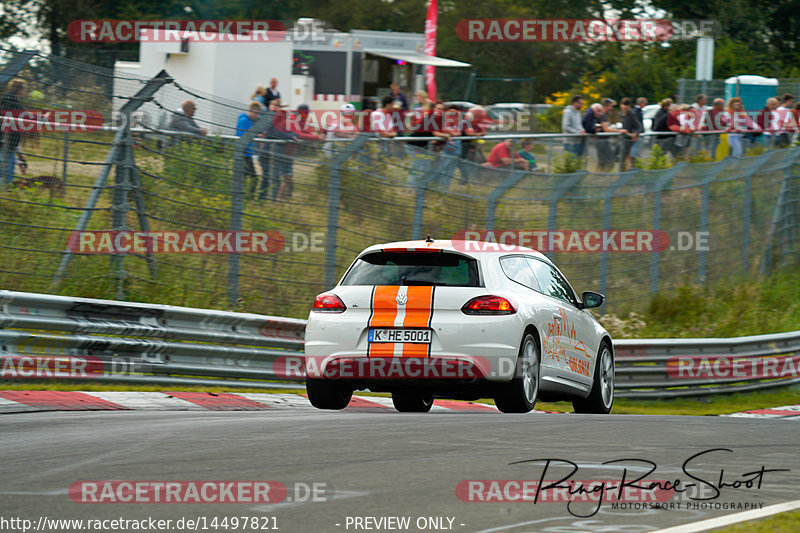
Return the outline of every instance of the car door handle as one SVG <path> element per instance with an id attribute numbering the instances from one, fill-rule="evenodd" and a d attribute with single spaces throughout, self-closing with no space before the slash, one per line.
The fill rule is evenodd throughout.
<path id="1" fill-rule="evenodd" d="M 554 319 L 558 321 L 561 321 L 562 319 L 561 315 L 559 314 L 553 314 Z"/>

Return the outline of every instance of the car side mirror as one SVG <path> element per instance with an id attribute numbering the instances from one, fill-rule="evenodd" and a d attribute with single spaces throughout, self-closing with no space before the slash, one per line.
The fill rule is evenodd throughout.
<path id="1" fill-rule="evenodd" d="M 604 295 L 594 292 L 588 291 L 582 292 L 582 308 L 596 308 L 602 305 L 605 299 Z"/>

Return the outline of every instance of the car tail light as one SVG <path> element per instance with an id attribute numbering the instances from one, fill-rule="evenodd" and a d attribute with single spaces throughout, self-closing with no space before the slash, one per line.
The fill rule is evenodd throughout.
<path id="1" fill-rule="evenodd" d="M 321 312 L 340 313 L 345 311 L 346 307 L 340 298 L 333 294 L 320 294 L 315 298 L 312 310 L 314 311 Z"/>
<path id="2" fill-rule="evenodd" d="M 474 298 L 467 302 L 462 308 L 462 312 L 469 315 L 505 315 L 517 313 L 515 309 L 510 301 L 503 297 L 502 296 L 482 296 Z"/>

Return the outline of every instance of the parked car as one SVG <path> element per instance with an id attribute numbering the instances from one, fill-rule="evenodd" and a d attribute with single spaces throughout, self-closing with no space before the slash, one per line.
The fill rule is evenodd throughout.
<path id="1" fill-rule="evenodd" d="M 612 338 L 588 310 L 603 304 L 604 295 L 585 291 L 580 298 L 560 271 L 545 255 L 525 247 L 509 252 L 498 251 L 496 243 L 430 240 L 374 244 L 360 253 L 335 288 L 316 297 L 307 322 L 305 341 L 307 395 L 313 405 L 321 409 L 341 409 L 347 406 L 355 389 L 390 393 L 397 411 L 427 412 L 436 398 L 476 399 L 493 397 L 499 410 L 509 413 L 532 411 L 537 399 L 571 401 L 577 413 L 610 413 L 614 397 L 614 360 Z"/>

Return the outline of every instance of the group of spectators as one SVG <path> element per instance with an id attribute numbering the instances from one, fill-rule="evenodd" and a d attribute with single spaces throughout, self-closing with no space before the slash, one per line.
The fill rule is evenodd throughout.
<path id="1" fill-rule="evenodd" d="M 800 128 L 800 104 L 794 104 L 794 95 L 786 94 L 779 98 L 769 98 L 763 109 L 757 112 L 745 110 L 741 98 L 733 97 L 726 102 L 721 98 L 715 98 L 709 107 L 706 95 L 698 93 L 692 105 L 675 103 L 670 97 L 659 101 L 660 108 L 652 120 L 652 131 L 665 133 L 654 137 L 664 152 L 683 158 L 704 151 L 713 159 L 716 154 L 722 132 L 726 134 L 731 156 L 741 157 L 747 147 L 752 146 L 763 136 L 767 148 L 789 146 Z M 562 133 L 574 135 L 566 138 L 564 150 L 580 157 L 584 154 L 586 137 L 580 135 L 603 133 L 622 133 L 623 137 L 621 145 L 623 170 L 629 169 L 640 155 L 644 128 L 643 108 L 648 104 L 646 97 L 638 97 L 634 106 L 631 98 L 623 98 L 620 103 L 619 127 L 612 126 L 609 117 L 616 103 L 612 98 L 606 98 L 583 111 L 584 98 L 576 94 L 562 112 Z M 607 170 L 620 158 L 612 139 L 594 138 L 600 170 Z"/>
<path id="2" fill-rule="evenodd" d="M 741 97 L 730 98 L 727 103 L 721 98 L 714 99 L 711 106 L 707 106 L 707 97 L 703 94 L 697 95 L 692 105 L 677 105 L 669 98 L 660 101 L 660 108 L 653 121 L 653 132 L 671 131 L 678 134 L 671 136 L 659 136 L 657 140 L 665 150 L 676 156 L 686 156 L 692 151 L 704 150 L 713 157 L 716 153 L 720 140 L 719 134 L 726 133 L 731 156 L 742 157 L 746 148 L 755 145 L 762 136 L 767 148 L 775 147 L 780 148 L 789 146 L 798 130 L 800 119 L 800 104 L 794 104 L 794 96 L 788 93 L 779 98 L 768 98 L 763 109 L 756 111 L 745 111 Z"/>
<path id="3" fill-rule="evenodd" d="M 641 145 L 640 134 L 644 131 L 643 122 L 643 109 L 647 104 L 647 100 L 642 97 L 638 98 L 635 107 L 631 98 L 623 98 L 620 103 L 620 116 L 621 128 L 611 126 L 609 115 L 617 104 L 613 98 L 605 98 L 601 102 L 592 104 L 583 112 L 584 98 L 580 94 L 572 97 L 570 105 L 565 107 L 562 113 L 562 133 L 573 134 L 622 133 L 625 137 L 622 147 L 623 170 L 629 169 L 640 155 Z M 616 152 L 606 138 L 597 142 L 598 161 L 601 170 L 608 170 L 616 161 Z M 584 139 L 580 137 L 568 137 L 565 142 L 564 150 L 578 157 L 583 156 L 585 146 Z"/>

